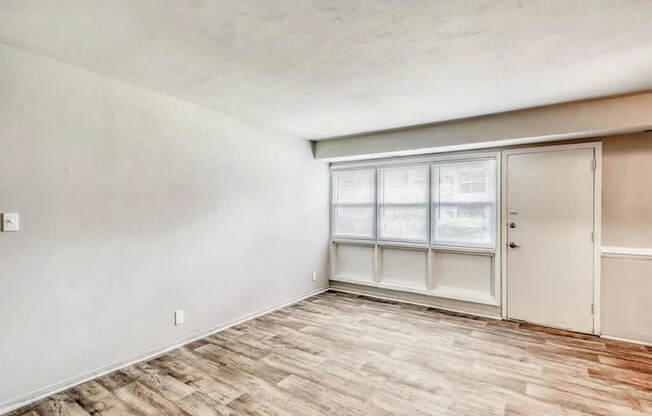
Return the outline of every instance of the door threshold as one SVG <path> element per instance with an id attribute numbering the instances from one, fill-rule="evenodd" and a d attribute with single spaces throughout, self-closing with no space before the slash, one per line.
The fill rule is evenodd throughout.
<path id="1" fill-rule="evenodd" d="M 545 324 L 537 323 L 532 322 L 508 317 L 504 320 L 521 324 L 525 324 L 534 327 L 543 328 L 544 332 L 548 332 L 561 331 L 581 335 L 595 336 L 599 337 L 601 335 L 594 332 L 585 332 L 573 329 L 566 328 L 549 325 Z"/>

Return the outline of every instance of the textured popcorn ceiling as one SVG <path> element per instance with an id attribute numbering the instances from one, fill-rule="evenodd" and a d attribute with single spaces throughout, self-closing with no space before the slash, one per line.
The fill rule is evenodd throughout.
<path id="1" fill-rule="evenodd" d="M 431 122 L 652 88 L 652 2 L 639 0 L 520 0 L 468 1 L 352 0 L 348 1 L 250 0 L 142 0 L 0 0 L 0 42 L 214 109 L 303 138 L 313 139 Z"/>

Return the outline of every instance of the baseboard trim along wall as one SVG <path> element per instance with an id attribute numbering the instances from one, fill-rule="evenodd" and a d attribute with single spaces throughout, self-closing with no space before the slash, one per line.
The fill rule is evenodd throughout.
<path id="1" fill-rule="evenodd" d="M 652 346 L 652 342 L 647 341 L 635 340 L 627 338 L 602 334 L 601 333 L 600 337 L 603 338 L 616 341 L 624 342 L 641 345 L 646 346 Z"/>
<path id="2" fill-rule="evenodd" d="M 242 316 L 233 321 L 209 328 L 174 341 L 166 345 L 148 350 L 144 352 L 95 369 L 73 378 L 67 379 L 39 389 L 26 395 L 12 399 L 0 404 L 0 415 L 4 414 L 49 396 L 71 388 L 86 382 L 137 363 L 151 359 L 199 339 L 213 334 L 293 304 L 305 299 L 323 293 L 331 288 L 326 286 L 307 293 L 256 312 Z"/>
<path id="3" fill-rule="evenodd" d="M 489 307 L 485 312 L 482 308 L 486 305 L 478 305 L 479 309 L 470 310 L 463 308 L 456 308 L 442 302 L 446 301 L 446 299 L 439 299 L 428 296 L 421 296 L 417 299 L 412 297 L 414 294 L 407 292 L 402 292 L 390 289 L 368 287 L 356 284 L 349 284 L 332 280 L 330 290 L 357 295 L 386 300 L 422 306 L 440 310 L 487 318 L 491 319 L 502 320 L 499 314 L 492 315 Z M 499 309 L 493 308 L 497 311 Z"/>
<path id="4" fill-rule="evenodd" d="M 357 285 L 343 285 L 342 282 L 335 281 L 331 281 L 331 285 L 330 290 L 373 298 L 410 304 L 428 307 L 445 311 L 498 320 L 504 320 L 502 317 L 485 314 L 475 311 L 462 310 L 449 307 L 445 305 L 415 300 L 401 296 L 401 292 L 390 291 L 378 293 Z M 648 346 L 652 346 L 652 342 L 644 340 L 637 340 L 624 336 L 612 335 L 603 333 L 597 336 L 601 338 Z"/>
<path id="5" fill-rule="evenodd" d="M 652 248 L 628 247 L 603 246 L 601 252 L 602 250 L 602 257 L 613 258 L 634 258 L 644 260 L 652 260 Z"/>

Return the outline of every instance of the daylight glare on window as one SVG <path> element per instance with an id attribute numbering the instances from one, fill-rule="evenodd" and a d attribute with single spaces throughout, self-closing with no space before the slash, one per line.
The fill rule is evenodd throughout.
<path id="1" fill-rule="evenodd" d="M 482 160 L 445 163 L 438 163 L 433 165 L 433 220 L 433 244 L 452 245 L 493 246 L 495 238 L 495 225 L 496 173 L 495 160 Z"/>
<path id="2" fill-rule="evenodd" d="M 381 169 L 381 183 L 379 187 L 379 239 L 403 241 L 428 242 L 428 215 L 429 197 L 428 192 L 429 166 L 423 166 L 394 167 Z"/>
<path id="3" fill-rule="evenodd" d="M 491 248 L 495 246 L 496 224 L 496 158 L 469 159 L 464 160 L 427 162 L 412 164 L 386 164 L 376 167 L 333 170 L 332 220 L 334 237 L 403 242 L 422 244 Z"/>
<path id="4" fill-rule="evenodd" d="M 340 236 L 362 238 L 374 238 L 375 186 L 375 179 L 376 173 L 375 169 L 365 169 L 363 170 L 349 170 L 336 172 L 333 178 L 334 189 L 333 193 L 334 227 L 333 233 Z"/>

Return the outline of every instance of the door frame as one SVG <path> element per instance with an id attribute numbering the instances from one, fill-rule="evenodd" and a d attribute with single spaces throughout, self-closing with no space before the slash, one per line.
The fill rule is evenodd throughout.
<path id="1" fill-rule="evenodd" d="M 593 334 L 600 335 L 601 329 L 600 321 L 601 303 L 601 209 L 602 197 L 601 193 L 602 185 L 602 142 L 587 142 L 574 144 L 531 147 L 516 149 L 503 150 L 501 168 L 501 222 L 500 231 L 502 248 L 501 295 L 501 313 L 503 319 L 508 319 L 507 301 L 508 297 L 507 284 L 507 243 L 507 205 L 508 183 L 507 179 L 508 169 L 508 156 L 517 154 L 538 153 L 565 150 L 590 149 L 594 150 L 595 166 L 594 180 L 593 229 L 594 244 L 593 251 Z"/>

